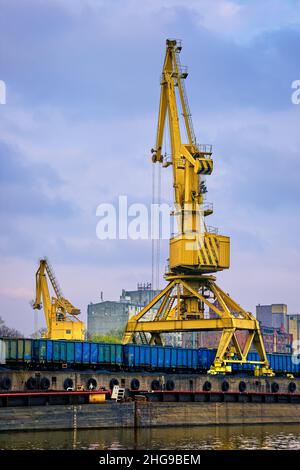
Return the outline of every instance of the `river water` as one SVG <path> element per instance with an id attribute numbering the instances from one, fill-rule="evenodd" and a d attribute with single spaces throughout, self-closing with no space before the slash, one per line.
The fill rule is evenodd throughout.
<path id="1" fill-rule="evenodd" d="M 215 450 L 252 449 L 300 449 L 300 425 L 262 425 L 228 426 L 182 427 L 141 429 L 137 430 L 131 429 L 86 430 L 66 431 L 10 432 L 0 432 L 0 449 L 66 449 L 117 450 L 128 449 Z"/>

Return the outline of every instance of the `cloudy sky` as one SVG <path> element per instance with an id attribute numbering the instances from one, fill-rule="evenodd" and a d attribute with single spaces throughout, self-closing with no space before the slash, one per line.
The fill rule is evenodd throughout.
<path id="1" fill-rule="evenodd" d="M 219 284 L 246 308 L 253 311 L 258 303 L 288 303 L 290 313 L 300 313 L 297 292 L 300 274 L 299 200 L 300 196 L 300 107 L 291 102 L 292 82 L 300 78 L 300 1 L 293 0 L 142 0 L 0 0 L 0 79 L 6 82 L 8 103 L 0 106 L 0 205 L 1 217 L 0 240 L 0 314 L 10 326 L 18 328 L 26 335 L 33 332 L 34 316 L 29 303 L 34 295 L 34 276 L 39 257 L 48 256 L 54 267 L 66 296 L 86 314 L 87 303 L 98 301 L 103 290 L 105 299 L 118 299 L 121 288 L 134 289 L 138 281 L 151 281 L 151 241 L 139 240 L 101 241 L 96 238 L 96 207 L 103 202 L 115 202 L 120 194 L 127 195 L 130 201 L 151 203 L 152 172 L 150 149 L 154 145 L 159 96 L 159 80 L 165 49 L 165 38 L 172 37 L 183 39 L 182 64 L 188 65 L 190 74 L 186 83 L 198 142 L 214 144 L 215 173 L 206 180 L 209 190 L 208 200 L 214 203 L 215 213 L 209 222 L 231 237 L 232 249 L 231 270 L 218 275 Z M 170 187 L 170 169 L 162 172 L 163 196 L 167 198 Z M 167 258 L 168 244 L 165 240 L 161 252 L 161 267 Z M 44 325 L 41 312 L 39 326 Z"/>

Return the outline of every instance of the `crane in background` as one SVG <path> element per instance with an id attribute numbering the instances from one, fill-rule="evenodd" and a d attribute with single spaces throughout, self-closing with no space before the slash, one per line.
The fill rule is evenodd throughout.
<path id="1" fill-rule="evenodd" d="M 155 149 L 152 149 L 152 161 L 166 168 L 172 165 L 175 208 L 171 215 L 175 217 L 177 233 L 170 238 L 169 257 L 169 267 L 165 277 L 168 282 L 167 286 L 146 306 L 128 321 L 123 338 L 123 343 L 142 341 L 152 344 L 163 344 L 162 334 L 174 332 L 220 331 L 221 335 L 214 362 L 210 370 L 211 374 L 231 372 L 233 363 L 246 363 L 249 350 L 253 345 L 259 354 L 260 360 L 253 363 L 257 374 L 273 375 L 267 359 L 259 324 L 253 315 L 245 310 L 216 284 L 214 273 L 230 268 L 230 238 L 220 234 L 206 224 L 206 217 L 213 213 L 212 205 L 205 202 L 206 185 L 205 177 L 213 172 L 212 145 L 197 144 L 183 79 L 188 76 L 187 68 L 181 66 L 179 54 L 182 48 L 181 41 L 170 39 L 166 41 L 166 52 L 161 79 L 161 90 L 156 143 Z M 162 147 L 167 116 L 171 150 L 171 155 L 163 154 Z M 241 347 L 238 332 L 245 332 L 247 337 L 245 344 Z M 186 133 L 187 143 L 182 143 L 181 130 L 183 126 Z M 183 122 L 179 122 L 179 109 L 176 101 L 180 103 Z"/>
<path id="2" fill-rule="evenodd" d="M 41 259 L 36 274 L 36 292 L 35 299 L 33 303 L 33 309 L 41 310 L 43 307 L 46 322 L 47 330 L 44 338 L 51 339 L 77 340 L 82 341 L 84 340 L 84 331 L 85 327 L 83 322 L 78 319 L 78 315 L 80 315 L 80 309 L 73 306 L 69 300 L 65 299 L 62 293 L 53 271 L 51 267 L 46 259 Z M 49 288 L 47 278 L 49 280 L 56 296 L 50 297 Z"/>

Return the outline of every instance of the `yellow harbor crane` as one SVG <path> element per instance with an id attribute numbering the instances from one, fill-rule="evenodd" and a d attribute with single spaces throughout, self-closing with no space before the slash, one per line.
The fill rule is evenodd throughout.
<path id="1" fill-rule="evenodd" d="M 36 293 L 35 300 L 33 304 L 33 309 L 42 309 L 43 307 L 47 327 L 47 331 L 45 335 L 47 339 L 75 340 L 84 341 L 84 323 L 77 318 L 81 310 L 73 306 L 68 300 L 64 298 L 53 271 L 51 267 L 46 259 L 41 259 L 36 275 Z M 55 293 L 56 297 L 50 297 L 47 276 Z"/>
<path id="2" fill-rule="evenodd" d="M 150 303 L 128 321 L 123 338 L 125 344 L 139 340 L 153 344 L 162 344 L 161 333 L 201 331 L 221 331 L 221 336 L 214 362 L 210 370 L 211 374 L 231 372 L 231 363 L 245 363 L 251 346 L 255 347 L 261 360 L 253 362 L 257 374 L 273 375 L 268 362 L 258 322 L 253 315 L 245 310 L 216 284 L 216 278 L 212 274 L 229 268 L 230 260 L 230 238 L 220 234 L 208 226 L 204 220 L 213 212 L 212 206 L 204 202 L 204 194 L 206 190 L 204 177 L 213 173 L 212 149 L 210 145 L 199 145 L 196 140 L 183 80 L 188 76 L 187 68 L 181 65 L 179 56 L 182 48 L 181 41 L 169 39 L 166 42 L 166 52 L 161 79 L 161 90 L 156 143 L 155 149 L 152 149 L 152 161 L 166 168 L 172 165 L 175 209 L 172 214 L 175 218 L 178 233 L 170 238 L 169 268 L 165 278 L 168 284 Z M 168 118 L 171 152 L 171 156 L 163 155 L 162 148 L 166 117 Z M 177 101 L 180 101 L 183 123 L 187 137 L 187 143 L 182 142 Z M 237 332 L 246 332 L 247 339 L 245 345 L 241 347 Z"/>

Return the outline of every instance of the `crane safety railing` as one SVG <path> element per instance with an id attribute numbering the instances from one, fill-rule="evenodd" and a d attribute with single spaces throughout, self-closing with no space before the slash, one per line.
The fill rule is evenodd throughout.
<path id="1" fill-rule="evenodd" d="M 176 78 L 186 78 L 188 75 L 188 67 L 186 66 L 178 65 L 177 70 L 173 69 L 172 76 Z"/>
<path id="2" fill-rule="evenodd" d="M 219 229 L 216 227 L 210 226 L 206 226 L 206 232 L 211 234 L 215 234 L 217 235 L 219 233 Z"/>
<path id="3" fill-rule="evenodd" d="M 199 153 L 201 153 L 205 155 L 211 155 L 212 153 L 212 145 L 210 144 L 196 144 L 196 146 L 199 151 Z"/>
<path id="4" fill-rule="evenodd" d="M 213 212 L 213 203 L 207 203 L 209 202 L 203 204 L 203 211 L 206 212 Z"/>
<path id="5" fill-rule="evenodd" d="M 175 49 L 176 53 L 178 51 L 181 51 L 182 47 L 182 41 L 183 40 L 174 38 L 170 38 L 167 40 L 167 44 L 171 44 L 172 43 L 176 46 Z"/>
<path id="6" fill-rule="evenodd" d="M 188 75 L 188 67 L 186 66 L 180 66 L 179 68 L 178 66 L 178 71 L 174 70 L 171 73 L 171 77 L 178 78 L 186 78 Z M 160 76 L 160 84 L 162 84 L 166 83 L 165 71 Z M 181 82 L 183 86 L 183 84 L 185 82 Z M 176 87 L 176 84 L 175 85 Z"/>

